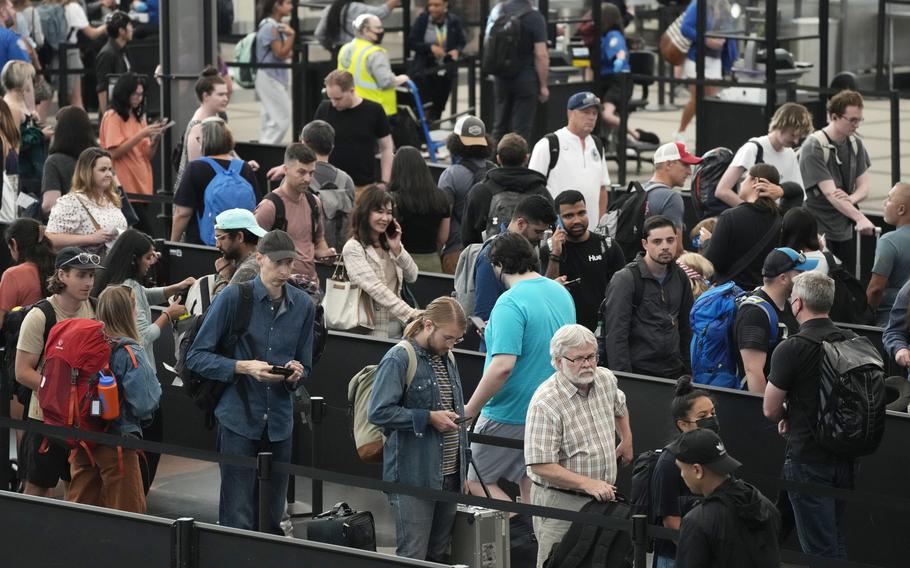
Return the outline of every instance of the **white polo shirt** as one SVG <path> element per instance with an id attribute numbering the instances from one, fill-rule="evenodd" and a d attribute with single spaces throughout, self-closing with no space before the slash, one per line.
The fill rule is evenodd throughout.
<path id="1" fill-rule="evenodd" d="M 610 181 L 606 161 L 597 149 L 591 134 L 586 137 L 583 150 L 580 138 L 570 132 L 564 127 L 555 132 L 560 145 L 559 157 L 556 165 L 549 173 L 547 184 L 549 192 L 554 199 L 562 192 L 568 190 L 577 190 L 583 194 L 588 211 L 589 229 L 595 229 L 599 220 L 600 187 L 609 187 Z M 547 176 L 550 159 L 549 141 L 544 136 L 534 145 L 528 167 Z"/>

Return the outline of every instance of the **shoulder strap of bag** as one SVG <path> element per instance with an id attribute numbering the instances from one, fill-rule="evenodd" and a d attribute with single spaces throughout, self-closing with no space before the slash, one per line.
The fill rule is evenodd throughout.
<path id="1" fill-rule="evenodd" d="M 35 303 L 34 307 L 40 310 L 45 315 L 45 324 L 42 344 L 46 344 L 47 340 L 54 325 L 57 323 L 56 318 L 56 313 L 53 308 L 48 299 L 45 298 Z"/>
<path id="2" fill-rule="evenodd" d="M 320 218 L 320 214 L 318 204 L 315 195 L 308 188 L 304 193 L 304 194 L 311 213 L 311 228 L 312 242 L 315 247 L 317 244 L 316 239 L 318 231 L 318 226 Z"/>
<path id="3" fill-rule="evenodd" d="M 408 339 L 403 339 L 397 344 L 400 346 L 406 351 L 408 358 L 408 364 L 406 373 L 405 390 L 407 390 L 412 382 L 416 374 L 417 360 L 416 352 Z"/>
<path id="4" fill-rule="evenodd" d="M 756 153 L 755 164 L 764 163 L 763 156 L 763 148 L 761 144 L 757 139 L 751 139 L 748 141 L 756 145 Z"/>
<path id="5" fill-rule="evenodd" d="M 761 239 L 756 242 L 731 268 L 727 274 L 727 278 L 717 283 L 720 284 L 728 282 L 731 280 L 754 261 L 757 256 L 763 251 L 766 246 L 772 242 L 775 236 L 779 236 L 782 222 L 780 215 L 776 216 L 772 226 Z"/>
<path id="6" fill-rule="evenodd" d="M 554 169 L 558 161 L 560 150 L 558 138 L 555 133 L 549 133 L 545 135 L 549 145 L 549 154 L 550 158 L 546 176 L 549 177 L 550 172 Z"/>
<path id="7" fill-rule="evenodd" d="M 212 167 L 216 174 L 223 174 L 227 172 L 219 163 L 212 158 L 207 156 L 199 158 L 199 159 L 207 163 Z"/>
<path id="8" fill-rule="evenodd" d="M 87 206 L 78 195 L 74 195 L 75 199 L 78 201 L 85 211 L 96 231 L 97 230 L 102 229 L 100 225 L 96 220 L 90 211 Z"/>
<path id="9" fill-rule="evenodd" d="M 285 230 L 287 229 L 286 207 L 280 196 L 271 191 L 264 196 L 264 198 L 272 203 L 275 208 L 275 217 L 273 222 L 272 229 Z"/>

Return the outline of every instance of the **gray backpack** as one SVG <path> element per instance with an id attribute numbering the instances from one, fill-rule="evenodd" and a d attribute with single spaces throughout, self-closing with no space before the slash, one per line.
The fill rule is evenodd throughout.
<path id="1" fill-rule="evenodd" d="M 477 259 L 483 249 L 495 236 L 482 243 L 474 243 L 467 246 L 461 251 L 457 262 L 454 279 L 454 290 L 453 294 L 455 298 L 459 303 L 467 316 L 471 316 L 474 312 L 475 300 L 475 268 Z"/>
<path id="2" fill-rule="evenodd" d="M 486 239 L 501 233 L 509 223 L 513 212 L 517 204 L 526 194 L 508 190 L 502 190 L 492 196 L 489 213 L 487 217 L 487 226 L 483 234 L 483 238 Z"/>

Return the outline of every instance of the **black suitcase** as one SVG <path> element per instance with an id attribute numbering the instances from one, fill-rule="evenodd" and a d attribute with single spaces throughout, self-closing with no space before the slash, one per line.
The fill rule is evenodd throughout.
<path id="1" fill-rule="evenodd" d="M 372 514 L 367 511 L 355 511 L 350 508 L 347 503 L 339 502 L 330 510 L 322 513 L 313 518 L 302 523 L 305 534 L 300 535 L 303 539 L 372 551 L 376 551 L 375 523 Z"/>

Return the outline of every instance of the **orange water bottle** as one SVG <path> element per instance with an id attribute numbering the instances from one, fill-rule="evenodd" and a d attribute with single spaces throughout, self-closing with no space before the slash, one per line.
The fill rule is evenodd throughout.
<path id="1" fill-rule="evenodd" d="M 107 375 L 101 372 L 98 389 L 98 394 L 101 405 L 101 417 L 106 420 L 114 420 L 119 417 L 120 411 L 118 387 L 115 379 L 113 375 Z"/>

